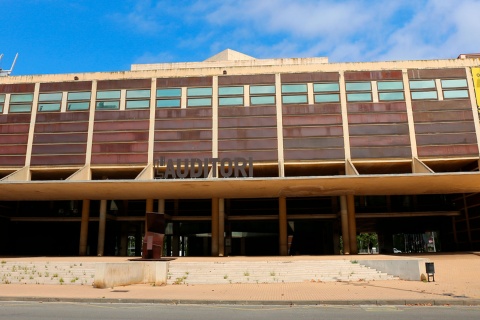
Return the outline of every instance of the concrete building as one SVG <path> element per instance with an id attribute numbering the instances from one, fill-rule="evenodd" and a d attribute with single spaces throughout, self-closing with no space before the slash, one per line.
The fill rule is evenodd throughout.
<path id="1" fill-rule="evenodd" d="M 140 243 L 144 230 L 146 210 L 165 213 L 168 221 L 166 247 L 168 255 L 278 255 L 358 253 L 356 235 L 362 232 L 378 233 L 380 252 L 394 252 L 394 235 L 403 234 L 405 246 L 397 249 L 409 251 L 421 241 L 432 242 L 436 251 L 480 249 L 480 193 L 479 152 L 480 58 L 476 55 L 461 55 L 458 59 L 359 63 L 328 63 L 327 58 L 258 59 L 227 49 L 204 62 L 132 65 L 132 71 L 0 77 L 0 254 L 115 255 L 140 254 Z"/>

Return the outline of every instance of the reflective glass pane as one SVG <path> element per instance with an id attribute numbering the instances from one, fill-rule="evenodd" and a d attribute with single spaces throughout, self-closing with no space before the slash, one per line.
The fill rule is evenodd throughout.
<path id="1" fill-rule="evenodd" d="M 156 96 L 159 97 L 180 97 L 181 95 L 181 89 L 179 88 L 168 88 L 164 89 L 157 89 Z"/>
<path id="2" fill-rule="evenodd" d="M 212 99 L 210 98 L 200 98 L 198 99 L 188 99 L 187 106 L 188 107 L 209 106 L 211 106 L 212 102 Z"/>
<path id="3" fill-rule="evenodd" d="M 409 80 L 410 88 L 413 89 L 420 89 L 435 88 L 435 81 L 433 80 L 411 80 L 410 82 Z"/>
<path id="4" fill-rule="evenodd" d="M 126 101 L 126 109 L 130 109 L 149 108 L 150 104 L 150 100 L 132 100 L 130 101 Z"/>
<path id="5" fill-rule="evenodd" d="M 400 100 L 404 100 L 404 93 L 402 92 L 382 92 L 384 93 L 379 93 L 379 100 L 382 101 L 391 101 Z"/>
<path id="6" fill-rule="evenodd" d="M 103 101 L 101 102 L 97 102 L 96 105 L 96 109 L 106 109 L 104 110 L 113 109 L 119 109 L 119 101 L 107 101 L 103 102 Z"/>
<path id="7" fill-rule="evenodd" d="M 40 93 L 39 96 L 39 101 L 61 101 L 62 99 L 62 93 Z"/>
<path id="8" fill-rule="evenodd" d="M 38 107 L 38 111 L 42 112 L 55 111 L 60 111 L 60 103 L 51 103 L 47 104 L 39 104 Z"/>
<path id="9" fill-rule="evenodd" d="M 97 94 L 97 99 L 119 99 L 120 97 L 120 90 L 115 90 L 117 91 L 98 91 Z"/>
<path id="10" fill-rule="evenodd" d="M 346 90 L 349 91 L 370 91 L 371 89 L 371 82 L 347 82 L 346 85 Z"/>
<path id="11" fill-rule="evenodd" d="M 290 96 L 283 96 L 282 99 L 282 103 L 286 104 L 301 103 L 307 103 L 307 96 L 305 95 L 292 95 Z"/>
<path id="12" fill-rule="evenodd" d="M 339 94 L 323 94 L 321 95 L 315 95 L 315 103 L 330 102 L 339 102 L 340 100 Z"/>
<path id="13" fill-rule="evenodd" d="M 251 97 L 251 105 L 255 105 L 270 104 L 275 104 L 275 97 L 273 96 L 258 96 L 254 97 Z"/>
<path id="14" fill-rule="evenodd" d="M 314 92 L 324 92 L 335 91 L 339 91 L 339 84 L 337 83 L 320 83 L 318 84 L 314 84 L 313 86 Z"/>
<path id="15" fill-rule="evenodd" d="M 3 113 L 3 104 L 0 103 L 0 113 Z"/>
<path id="16" fill-rule="evenodd" d="M 242 86 L 240 87 L 219 87 L 219 95 L 243 95 L 244 91 L 244 87 Z"/>
<path id="17" fill-rule="evenodd" d="M 126 98 L 150 98 L 150 90 L 127 90 L 126 94 Z"/>
<path id="18" fill-rule="evenodd" d="M 417 92 L 411 92 L 412 98 L 413 100 L 430 99 L 437 99 L 437 91 L 419 91 Z"/>
<path id="19" fill-rule="evenodd" d="M 305 84 L 284 84 L 286 85 L 282 85 L 282 93 L 306 93 L 307 91 L 307 85 Z"/>
<path id="20" fill-rule="evenodd" d="M 238 106 L 242 106 L 244 105 L 243 101 L 243 97 L 230 97 L 228 98 L 219 98 L 219 105 L 222 106 L 231 106 L 235 105 Z"/>
<path id="21" fill-rule="evenodd" d="M 67 98 L 67 100 L 90 100 L 91 96 L 91 92 L 87 91 L 89 92 L 69 92 Z"/>
<path id="22" fill-rule="evenodd" d="M 371 93 L 349 93 L 351 94 L 347 94 L 347 101 L 352 102 L 353 102 L 372 101 L 372 97 Z"/>
<path id="23" fill-rule="evenodd" d="M 212 94 L 212 88 L 187 88 L 187 96 L 211 96 Z"/>
<path id="24" fill-rule="evenodd" d="M 17 105 L 10 105 L 9 112 L 12 113 L 29 112 L 31 111 L 31 104 L 19 104 Z"/>
<path id="25" fill-rule="evenodd" d="M 466 90 L 451 90 L 447 91 L 444 91 L 443 94 L 445 99 L 464 98 L 468 98 L 468 91 Z"/>
<path id="26" fill-rule="evenodd" d="M 379 91 L 386 90 L 403 90 L 403 82 L 401 81 L 379 81 L 378 80 L 377 85 Z"/>
<path id="27" fill-rule="evenodd" d="M 467 87 L 467 80 L 465 79 L 456 79 L 454 80 L 441 80 L 442 88 L 458 88 Z"/>
<path id="28" fill-rule="evenodd" d="M 10 102 L 12 103 L 21 102 L 32 102 L 33 100 L 33 94 L 12 94 L 10 98 Z"/>
<path id="29" fill-rule="evenodd" d="M 5 96 L 6 95 L 2 94 L 0 96 L 0 103 L 6 102 L 5 101 Z"/>
<path id="30" fill-rule="evenodd" d="M 156 107 L 180 107 L 180 99 L 163 99 L 161 100 L 157 100 Z"/>
<path id="31" fill-rule="evenodd" d="M 275 92 L 275 86 L 273 85 L 263 85 L 261 86 L 250 86 L 250 94 L 274 94 Z"/>
<path id="32" fill-rule="evenodd" d="M 75 111 L 82 110 L 88 110 L 89 108 L 89 102 L 76 102 L 74 103 L 68 103 L 67 106 L 67 110 Z"/>

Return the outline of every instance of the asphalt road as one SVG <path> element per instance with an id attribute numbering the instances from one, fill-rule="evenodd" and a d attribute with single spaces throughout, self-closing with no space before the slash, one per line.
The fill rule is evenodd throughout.
<path id="1" fill-rule="evenodd" d="M 73 303 L 9 302 L 0 302 L 0 319 L 16 320 L 45 319 L 60 319 L 64 320 L 71 319 L 89 319 L 114 320 L 129 319 L 141 320 L 148 319 L 186 319 L 199 320 L 206 319 L 213 320 L 220 319 L 224 320 L 245 319 L 253 320 L 258 319 L 292 320 L 307 319 L 353 319 L 357 320 L 386 319 L 420 319 L 424 320 L 458 319 L 466 320 L 471 319 L 480 319 L 480 306 L 366 306 L 256 306 L 234 305 L 176 305 L 154 304 L 127 304 Z"/>

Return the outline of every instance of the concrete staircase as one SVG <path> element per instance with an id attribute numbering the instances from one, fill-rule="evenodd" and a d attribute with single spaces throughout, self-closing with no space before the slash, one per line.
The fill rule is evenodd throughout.
<path id="1" fill-rule="evenodd" d="M 355 261 L 341 260 L 327 260 L 323 261 L 319 260 L 291 261 L 237 261 L 215 262 L 183 262 L 176 260 L 170 261 L 167 279 L 167 284 L 217 284 L 240 283 L 279 283 L 312 281 L 316 282 L 349 281 L 364 281 L 397 279 L 397 278 L 359 264 Z"/>
<path id="2" fill-rule="evenodd" d="M 32 262 L 16 261 L 0 261 L 0 284 L 49 284 L 72 285 L 92 285 L 94 280 L 95 266 L 95 262 L 61 262 L 39 261 Z"/>

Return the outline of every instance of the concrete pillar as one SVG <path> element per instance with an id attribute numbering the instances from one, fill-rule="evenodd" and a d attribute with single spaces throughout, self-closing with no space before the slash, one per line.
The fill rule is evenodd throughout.
<path id="1" fill-rule="evenodd" d="M 342 230 L 343 250 L 343 254 L 350 254 L 350 240 L 349 233 L 348 220 L 347 201 L 347 197 L 345 196 L 340 196 L 340 204 L 341 222 Z"/>
<path id="2" fill-rule="evenodd" d="M 178 222 L 174 222 L 172 225 L 172 256 L 176 257 L 179 256 L 180 248 L 180 234 L 179 236 L 180 230 L 180 226 Z M 174 216 L 178 216 L 179 210 L 179 200 L 175 198 L 174 203 Z"/>
<path id="3" fill-rule="evenodd" d="M 358 254 L 357 244 L 356 237 L 356 227 L 355 208 L 354 195 L 348 195 L 346 196 L 347 200 L 348 222 L 349 233 L 350 247 L 350 254 Z"/>
<path id="4" fill-rule="evenodd" d="M 280 256 L 284 256 L 288 255 L 288 247 L 287 224 L 287 214 L 286 197 L 280 197 L 279 200 L 279 252 Z"/>
<path id="5" fill-rule="evenodd" d="M 164 214 L 165 212 L 165 199 L 158 199 L 158 213 L 160 213 Z"/>
<path id="6" fill-rule="evenodd" d="M 90 206 L 90 200 L 83 200 L 82 211 L 81 225 L 80 234 L 79 255 L 84 257 L 87 253 L 88 229 L 89 220 Z"/>
<path id="7" fill-rule="evenodd" d="M 219 203 L 219 199 L 217 198 L 213 198 L 212 201 L 212 207 L 211 228 L 211 255 L 214 256 L 218 256 L 219 254 Z"/>
<path id="8" fill-rule="evenodd" d="M 97 254 L 99 256 L 103 256 L 104 254 L 105 235 L 106 225 L 107 204 L 107 200 L 101 200 L 100 203 L 99 225 L 98 237 Z"/>
<path id="9" fill-rule="evenodd" d="M 218 246 L 219 256 L 224 256 L 225 254 L 225 223 L 225 202 L 223 198 L 219 198 L 221 199 L 218 199 L 219 203 L 218 218 Z"/>
<path id="10" fill-rule="evenodd" d="M 153 199 L 147 199 L 146 202 L 146 212 L 153 212 L 154 210 L 154 203 Z M 146 217 L 145 215 L 145 232 L 147 232 Z"/>

